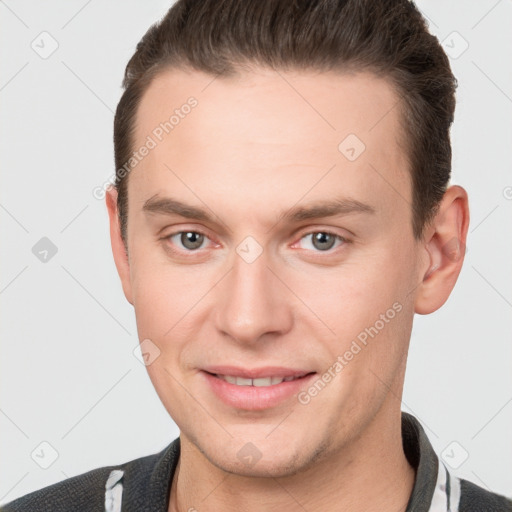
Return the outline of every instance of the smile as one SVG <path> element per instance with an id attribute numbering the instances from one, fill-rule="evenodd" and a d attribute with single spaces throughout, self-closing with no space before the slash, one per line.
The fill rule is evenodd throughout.
<path id="1" fill-rule="evenodd" d="M 301 390 L 306 387 L 317 373 L 296 369 L 269 367 L 251 370 L 232 367 L 209 367 L 208 370 L 203 369 L 200 373 L 204 382 L 216 398 L 231 408 L 256 411 L 261 411 L 282 405 L 294 399 Z"/>
<path id="2" fill-rule="evenodd" d="M 263 387 L 277 385 L 283 382 L 287 382 L 301 378 L 306 374 L 295 376 L 280 377 L 278 376 L 255 378 L 253 379 L 228 375 L 215 374 L 215 376 L 231 384 L 239 386 L 248 386 Z"/>

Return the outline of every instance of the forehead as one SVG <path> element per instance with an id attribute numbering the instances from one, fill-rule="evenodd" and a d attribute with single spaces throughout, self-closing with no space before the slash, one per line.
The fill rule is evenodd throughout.
<path id="1" fill-rule="evenodd" d="M 215 186 L 220 193 L 238 190 L 254 191 L 265 182 L 266 190 L 277 189 L 285 195 L 284 183 L 304 191 L 312 188 L 312 179 L 317 181 L 333 167 L 337 170 L 314 189 L 320 193 L 331 188 L 330 180 L 343 187 L 345 177 L 349 195 L 353 195 L 358 189 L 380 195 L 379 201 L 396 201 L 398 194 L 410 197 L 407 158 L 401 143 L 402 133 L 399 98 L 389 82 L 371 73 L 353 73 L 281 71 L 258 69 L 229 78 L 212 76 L 201 72 L 172 69 L 162 72 L 153 80 L 143 96 L 138 109 L 135 128 L 135 150 L 152 138 L 154 146 L 130 177 L 137 189 L 153 194 L 166 187 L 165 183 L 177 182 L 177 175 L 186 176 L 187 182 L 205 188 Z"/>
<path id="2" fill-rule="evenodd" d="M 281 138 L 306 136 L 311 143 L 321 141 L 327 133 L 334 141 L 346 132 L 357 133 L 364 141 L 373 142 L 372 132 L 379 125 L 378 135 L 394 137 L 400 128 L 399 109 L 399 99 L 390 81 L 369 72 L 352 73 L 283 71 L 255 67 L 254 71 L 239 74 L 234 77 L 213 76 L 202 72 L 179 69 L 172 69 L 159 73 L 152 81 L 143 96 L 138 109 L 136 137 L 140 138 L 171 117 L 173 113 L 183 107 L 192 96 L 196 99 L 199 107 L 194 113 L 197 122 L 190 128 L 190 123 L 181 123 L 179 131 L 190 136 L 190 129 L 197 134 L 201 128 L 205 130 L 216 128 L 210 135 L 221 136 L 226 133 L 234 143 L 238 138 L 246 141 L 248 134 L 262 140 L 276 134 L 272 131 L 286 129 Z M 318 137 L 310 139 L 314 132 Z"/>

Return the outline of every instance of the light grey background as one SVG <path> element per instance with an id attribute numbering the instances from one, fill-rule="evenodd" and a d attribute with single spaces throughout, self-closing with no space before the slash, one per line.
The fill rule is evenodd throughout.
<path id="1" fill-rule="evenodd" d="M 1 48 L 0 96 L 2 115 L 0 138 L 2 173 L 0 200 L 2 274 L 0 279 L 1 321 L 0 504 L 63 479 L 103 465 L 115 464 L 162 450 L 179 432 L 160 402 L 142 365 L 133 353 L 138 344 L 133 309 L 124 299 L 111 254 L 105 204 L 93 196 L 93 189 L 108 180 L 113 171 L 112 124 L 124 68 L 145 30 L 166 12 L 172 2 L 73 0 L 44 2 L 0 0 Z M 459 86 L 456 118 L 453 130 L 453 181 L 468 190 L 472 215 L 465 265 L 451 298 L 441 310 L 427 317 L 416 316 L 402 408 L 418 416 L 438 453 L 456 469 L 455 473 L 500 493 L 512 496 L 512 321 L 512 231 L 512 65 L 512 1 L 420 1 L 419 6 L 430 21 L 430 30 L 445 42 Z M 43 263 L 31 250 L 45 236 L 59 249 Z"/>

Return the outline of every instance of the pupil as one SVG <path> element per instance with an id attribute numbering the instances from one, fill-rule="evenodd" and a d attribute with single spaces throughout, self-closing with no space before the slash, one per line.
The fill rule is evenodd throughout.
<path id="1" fill-rule="evenodd" d="M 199 233 L 191 232 L 186 232 L 181 235 L 181 241 L 186 248 L 191 249 L 196 249 L 202 245 L 203 239 L 203 235 Z"/>
<path id="2" fill-rule="evenodd" d="M 324 233 L 320 232 L 316 233 L 313 237 L 314 244 L 318 249 L 330 249 L 333 245 L 334 241 L 334 237 L 328 233 Z M 316 241 L 317 242 L 321 245 L 315 245 Z M 330 237 L 330 241 L 328 240 Z M 324 245 L 326 244 L 327 246 Z"/>

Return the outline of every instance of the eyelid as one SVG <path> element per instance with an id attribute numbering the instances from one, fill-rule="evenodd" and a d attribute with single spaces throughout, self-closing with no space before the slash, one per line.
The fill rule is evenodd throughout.
<path id="1" fill-rule="evenodd" d="M 337 236 L 344 239 L 349 240 L 351 235 L 345 235 L 338 232 L 335 228 L 318 226 L 320 227 L 309 227 L 299 230 L 295 236 L 299 236 L 301 238 L 309 234 L 318 233 L 325 233 L 330 234 L 334 236 Z"/>

